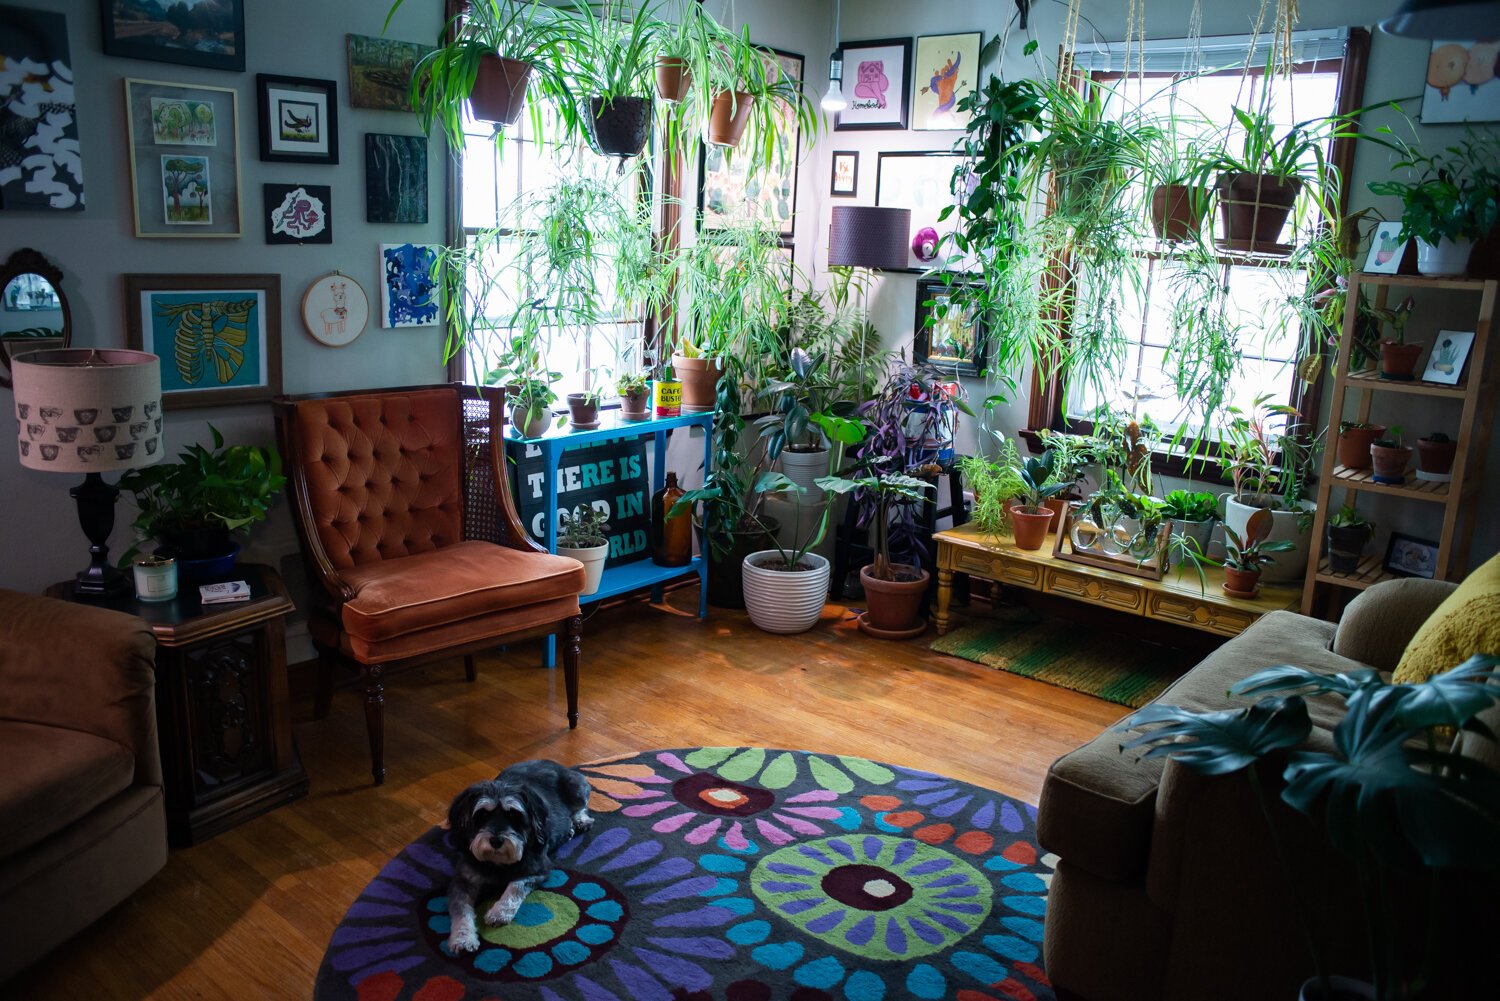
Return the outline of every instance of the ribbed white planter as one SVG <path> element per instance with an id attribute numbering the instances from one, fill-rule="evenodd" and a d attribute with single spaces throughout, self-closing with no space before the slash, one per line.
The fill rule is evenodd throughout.
<path id="1" fill-rule="evenodd" d="M 830 453 L 828 449 L 824 448 L 813 452 L 796 452 L 786 449 L 781 452 L 778 460 L 784 475 L 805 490 L 800 498 L 803 503 L 816 503 L 822 499 L 824 491 L 815 485 L 815 479 L 829 475 Z"/>
<path id="2" fill-rule="evenodd" d="M 584 596 L 597 592 L 600 586 L 605 563 L 609 553 L 609 544 L 585 548 L 574 548 L 558 545 L 558 555 L 570 557 L 582 563 L 585 570 L 585 586 L 579 595 Z"/>
<path id="3" fill-rule="evenodd" d="M 753 623 L 764 631 L 782 634 L 800 633 L 809 629 L 818 621 L 827 598 L 829 587 L 830 565 L 824 557 L 809 553 L 802 558 L 813 565 L 815 570 L 791 572 L 769 569 L 759 564 L 781 561 L 781 555 L 776 549 L 750 554 L 742 564 L 742 579 L 746 608 Z"/>
<path id="4" fill-rule="evenodd" d="M 1309 557 L 1311 526 L 1304 530 L 1299 528 L 1297 515 L 1290 511 L 1272 509 L 1272 529 L 1267 541 L 1286 539 L 1296 544 L 1293 550 L 1268 554 L 1275 561 L 1264 565 L 1262 582 L 1269 584 L 1299 583 L 1303 581 Z M 1225 494 L 1225 525 L 1243 539 L 1245 527 L 1250 517 L 1258 508 L 1240 501 L 1232 494 Z M 1310 512 L 1315 510 L 1315 503 L 1303 500 L 1303 504 Z"/>
<path id="5" fill-rule="evenodd" d="M 1444 237 L 1435 245 L 1417 238 L 1417 266 L 1420 274 L 1430 276 L 1460 276 L 1467 272 L 1468 263 L 1473 247 L 1473 241 L 1468 239 L 1455 241 Z"/>

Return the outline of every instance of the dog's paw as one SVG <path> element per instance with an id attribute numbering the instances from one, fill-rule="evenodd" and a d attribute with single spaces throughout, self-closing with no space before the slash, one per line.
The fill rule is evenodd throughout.
<path id="1" fill-rule="evenodd" d="M 475 952 L 480 948 L 480 940 L 475 929 L 470 928 L 462 931 L 456 929 L 451 932 L 448 941 L 449 951 L 456 955 L 461 954 Z"/>
<path id="2" fill-rule="evenodd" d="M 519 911 L 522 902 L 519 898 L 514 900 L 507 896 L 503 896 L 489 908 L 484 917 L 486 924 L 493 926 L 505 925 L 513 921 Z"/>
<path id="3" fill-rule="evenodd" d="M 582 833 L 590 830 L 594 823 L 594 819 L 587 809 L 582 809 L 572 816 L 572 825 L 575 833 Z"/>

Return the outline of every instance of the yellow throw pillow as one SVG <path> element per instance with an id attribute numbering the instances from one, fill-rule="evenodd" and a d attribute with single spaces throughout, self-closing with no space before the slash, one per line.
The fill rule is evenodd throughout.
<path id="1" fill-rule="evenodd" d="M 1418 683 L 1460 664 L 1475 654 L 1500 655 L 1500 555 L 1496 555 L 1472 573 L 1445 599 L 1411 639 L 1393 675 L 1395 683 Z"/>

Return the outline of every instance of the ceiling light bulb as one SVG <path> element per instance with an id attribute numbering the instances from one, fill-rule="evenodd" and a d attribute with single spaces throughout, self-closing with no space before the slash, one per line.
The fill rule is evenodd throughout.
<path id="1" fill-rule="evenodd" d="M 822 110 L 830 112 L 837 112 L 847 109 L 848 103 L 842 92 L 840 80 L 832 80 L 820 103 Z"/>

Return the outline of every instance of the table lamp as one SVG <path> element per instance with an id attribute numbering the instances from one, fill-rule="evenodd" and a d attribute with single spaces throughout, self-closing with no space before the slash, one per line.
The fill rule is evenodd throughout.
<path id="1" fill-rule="evenodd" d="M 910 209 L 855 205 L 832 207 L 828 266 L 859 267 L 878 270 L 905 270 L 908 266 L 908 240 L 911 221 Z"/>
<path id="2" fill-rule="evenodd" d="M 91 544 L 91 564 L 75 576 L 74 594 L 86 597 L 112 597 L 130 592 L 129 579 L 108 562 L 108 539 L 113 528 L 119 488 L 104 481 L 101 473 L 155 464 L 163 455 L 160 358 L 140 351 L 73 349 L 36 351 L 14 358 L 12 366 L 20 461 L 27 468 L 56 472 L 85 474 L 83 483 L 69 491 L 77 503 L 80 523 Z"/>

